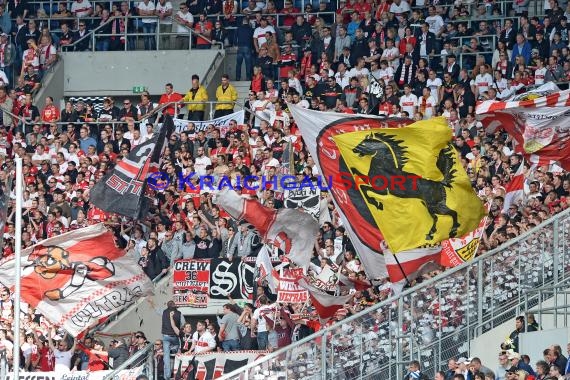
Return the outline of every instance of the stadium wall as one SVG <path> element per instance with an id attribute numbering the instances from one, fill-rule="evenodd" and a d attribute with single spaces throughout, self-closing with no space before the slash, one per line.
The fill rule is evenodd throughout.
<path id="1" fill-rule="evenodd" d="M 558 334 L 553 335 L 561 337 L 561 341 L 566 342 L 570 341 L 570 329 L 565 328 L 570 321 L 568 317 L 570 300 L 567 295 L 559 295 L 556 299 L 553 297 L 545 301 L 539 306 L 534 307 L 527 313 L 534 313 L 537 322 L 541 328 L 541 331 L 537 333 L 524 333 L 528 335 L 523 341 L 527 343 L 534 341 L 540 350 L 540 356 L 533 356 L 538 360 L 542 360 L 542 350 L 553 344 L 559 344 L 559 341 L 551 341 L 552 334 L 546 333 L 546 331 L 558 330 Z M 479 357 L 484 365 L 494 370 L 498 365 L 498 354 L 500 351 L 500 345 L 508 338 L 510 334 L 515 328 L 515 320 L 513 319 L 496 327 L 474 339 L 470 345 L 470 357 Z M 541 309 L 546 309 L 556 307 L 556 313 L 541 313 Z M 530 355 L 528 348 L 524 348 L 520 351 Z M 525 311 L 521 311 L 518 315 L 525 315 Z M 566 348 L 564 343 L 563 349 Z"/>
<path id="2" fill-rule="evenodd" d="M 199 51 L 144 51 L 118 52 L 79 52 L 61 53 L 62 58 L 65 62 L 65 73 L 63 82 L 64 96 L 133 96 L 133 87 L 144 86 L 152 94 L 160 94 L 164 92 L 164 85 L 169 82 L 173 83 L 175 91 L 185 93 L 190 87 L 192 74 L 197 74 L 202 78 L 206 77 L 220 54 L 220 50 L 203 50 Z"/>

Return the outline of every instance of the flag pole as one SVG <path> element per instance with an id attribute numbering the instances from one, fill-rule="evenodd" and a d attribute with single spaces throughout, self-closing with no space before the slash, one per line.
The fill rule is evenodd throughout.
<path id="1" fill-rule="evenodd" d="M 16 171 L 15 179 L 16 181 L 15 189 L 16 201 L 15 205 L 16 209 L 15 216 L 15 276 L 14 309 L 14 354 L 13 359 L 14 375 L 14 379 L 19 379 L 20 361 L 20 316 L 21 282 L 21 246 L 22 224 L 22 210 L 23 188 L 22 183 L 23 179 L 22 172 L 22 157 L 15 157 Z"/>

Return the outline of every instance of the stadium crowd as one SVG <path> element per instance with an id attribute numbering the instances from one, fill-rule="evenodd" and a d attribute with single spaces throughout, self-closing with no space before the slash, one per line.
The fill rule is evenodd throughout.
<path id="1" fill-rule="evenodd" d="M 434 380 L 465 380 L 469 379 L 478 380 L 556 380 L 565 379 L 570 372 L 568 360 L 559 344 L 545 347 L 542 353 L 542 357 L 536 357 L 532 358 L 528 355 L 519 353 L 516 348 L 518 333 L 540 331 L 540 326 L 535 322 L 533 314 L 528 314 L 528 324 L 526 325 L 524 316 L 517 316 L 515 329 L 511 334 L 512 339 L 504 343 L 497 355 L 497 361 L 493 363 L 482 363 L 481 359 L 476 357 L 469 358 L 463 357 L 449 359 L 445 369 L 435 373 Z M 404 378 L 405 380 L 416 379 L 429 379 L 421 370 L 421 364 L 417 361 L 411 361 L 408 368 L 409 372 Z M 566 353 L 570 355 L 570 345 L 568 345 Z"/>
<path id="2" fill-rule="evenodd" d="M 528 17 L 528 2 L 514 2 L 504 15 L 496 2 L 447 4 L 433 1 L 409 4 L 404 0 L 348 3 L 341 0 L 337 8 L 321 2 L 318 10 L 304 9 L 302 16 L 290 1 L 250 2 L 240 10 L 235 1 L 183 2 L 174 22 L 213 30 L 203 35 L 238 47 L 237 79 L 242 78 L 242 61 L 251 86 L 245 127 L 232 120 L 225 137 L 213 126 L 197 133 L 192 122 L 184 132 L 172 136 L 164 155 L 162 169 L 172 177 L 171 186 L 154 194 L 156 200 L 147 219 L 136 222 L 98 210 L 89 201 L 89 190 L 129 151 L 155 134 L 155 107 L 171 102 L 216 100 L 215 117 L 231 114 L 238 94 L 225 75 L 215 94 L 208 94 L 196 75 L 186 95 L 178 94 L 169 83 L 160 99 L 144 93 L 136 104 L 126 98 L 121 107 L 108 97 L 99 112 L 90 104 L 68 102 L 61 111 L 49 97 L 40 111 L 33 96 L 44 70 L 56 59 L 55 47 L 61 48 L 86 32 L 69 29 L 95 27 L 98 23 L 81 21 L 84 16 L 109 17 L 109 10 L 84 0 L 72 3 L 71 11 L 78 19 L 77 25 L 60 24 L 61 32 L 51 32 L 29 11 L 9 1 L 7 11 L 15 23 L 12 44 L 0 33 L 1 52 L 14 51 L 12 62 L 3 55 L 2 67 L 7 79 L 20 72 L 15 83 L 1 77 L 0 101 L 2 128 L 0 132 L 0 183 L 13 176 L 13 157 L 23 157 L 25 175 L 23 246 L 28 247 L 43 239 L 99 222 L 105 222 L 123 238 L 127 249 L 137 255 L 142 269 L 153 279 L 168 271 L 176 259 L 225 257 L 232 260 L 255 255 L 260 247 L 258 235 L 246 225 L 233 220 L 213 203 L 211 191 L 178 191 L 176 172 L 193 172 L 216 175 L 278 175 L 288 148 L 294 147 L 294 173 L 318 176 L 317 167 L 307 151 L 286 103 L 327 112 L 374 114 L 420 120 L 443 114 L 454 132 L 456 146 L 476 192 L 489 207 L 489 216 L 478 253 L 483 253 L 515 237 L 570 206 L 570 174 L 556 166 L 534 166 L 512 150 L 512 138 L 500 131 L 489 135 L 473 114 L 478 100 L 503 99 L 547 82 L 566 82 L 570 77 L 566 5 L 553 0 L 545 2 L 545 17 Z M 274 306 L 274 297 L 263 283 L 256 291 L 255 302 L 240 309 L 230 299 L 218 321 L 200 321 L 196 326 L 180 321 L 162 323 L 168 335 L 180 338 L 155 341 L 157 360 L 161 360 L 161 345 L 175 346 L 182 352 L 246 349 L 278 349 L 321 328 L 312 309 L 299 304 Z M 76 342 L 29 307 L 23 311 L 21 362 L 25 370 L 103 369 L 114 367 L 148 344 L 142 331 L 131 334 L 129 342 L 117 338 L 107 347 L 91 334 Z M 484 311 L 553 276 L 554 267 L 550 255 L 531 255 L 533 246 L 548 252 L 549 235 L 524 242 L 501 260 L 487 264 L 484 298 Z M 447 294 L 428 286 L 410 297 L 405 325 L 420 332 L 423 344 L 465 327 L 467 310 L 477 301 L 457 298 L 451 289 L 475 288 L 474 279 L 458 273 L 447 278 Z M 363 268 L 347 237 L 329 194 L 321 192 L 320 228 L 310 270 L 317 274 L 327 266 L 359 281 L 365 279 Z M 361 338 L 375 354 L 369 360 L 379 365 L 393 358 L 389 310 L 372 312 L 362 323 L 343 326 L 334 335 L 340 345 Z M 354 292 L 354 297 L 332 320 L 341 320 L 387 298 L 391 294 L 388 279 L 374 279 L 372 288 Z M 8 288 L 0 292 L 0 353 L 11 359 L 13 307 Z M 558 356 L 545 353 L 546 362 L 528 370 L 517 357 L 515 349 L 499 356 L 506 373 L 513 366 L 542 377 Z M 522 165 L 525 178 L 524 197 L 504 210 L 505 186 Z M 195 121 L 205 120 L 206 104 L 168 105 L 163 111 Z M 14 198 L 8 206 L 2 259 L 14 255 Z M 250 195 L 269 208 L 284 208 L 283 194 L 278 191 L 262 189 Z M 458 359 L 449 371 L 464 372 L 474 366 L 470 379 L 477 379 L 478 361 Z M 337 370 L 346 372 L 361 365 L 339 351 Z M 168 10 L 168 2 L 160 1 L 155 7 L 152 1 L 140 3 L 133 14 L 150 15 L 143 7 Z M 98 50 L 117 49 L 111 36 L 106 43 L 98 38 Z M 420 283 L 442 272 L 438 267 L 411 282 Z M 129 5 L 121 5 L 112 14 L 130 14 Z M 177 48 L 189 43 L 182 36 L 171 41 Z M 143 21 L 139 28 L 150 34 L 153 29 Z M 57 13 L 70 16 L 63 2 Z M 205 40 L 192 42 L 206 48 L 211 45 Z M 166 360 L 164 369 L 168 378 L 172 368 Z M 450 372 L 436 375 L 457 380 Z M 145 49 L 153 49 L 151 40 L 145 40 Z M 569 371 L 558 362 L 559 374 Z M 421 370 L 414 362 L 409 371 Z"/>

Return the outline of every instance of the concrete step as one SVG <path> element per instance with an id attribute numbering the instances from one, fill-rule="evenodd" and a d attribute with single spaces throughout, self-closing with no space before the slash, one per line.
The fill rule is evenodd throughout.
<path id="1" fill-rule="evenodd" d="M 232 83 L 238 93 L 238 101 L 242 104 L 244 104 L 248 99 L 249 89 L 251 82 L 249 81 L 234 81 L 230 82 Z"/>

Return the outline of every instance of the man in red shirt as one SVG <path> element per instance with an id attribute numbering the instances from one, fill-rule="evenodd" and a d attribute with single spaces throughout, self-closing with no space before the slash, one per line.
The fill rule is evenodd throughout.
<path id="1" fill-rule="evenodd" d="M 211 39 L 211 35 L 213 28 L 212 24 L 207 18 L 207 13 L 202 13 L 199 17 L 199 21 L 194 24 L 194 31 L 199 34 L 196 40 L 195 49 L 210 49 L 211 45 L 209 41 Z"/>
<path id="2" fill-rule="evenodd" d="M 283 17 L 282 26 L 289 27 L 293 26 L 295 22 L 295 16 L 293 15 L 300 13 L 299 9 L 294 7 L 292 1 L 293 0 L 285 0 L 284 4 L 284 8 L 279 12 L 288 16 Z"/>
<path id="3" fill-rule="evenodd" d="M 55 365 L 55 357 L 53 351 L 50 346 L 48 341 L 44 336 L 40 336 L 39 341 L 40 339 L 41 345 L 40 343 L 38 351 L 40 358 L 40 360 L 37 367 L 40 371 L 45 372 L 49 372 L 54 371 Z"/>
<path id="4" fill-rule="evenodd" d="M 51 96 L 47 96 L 45 100 L 45 106 L 42 111 L 41 114 L 42 121 L 45 123 L 53 123 L 59 121 L 60 117 L 60 112 L 58 108 L 53 104 L 53 99 Z"/>
<path id="5" fill-rule="evenodd" d="M 105 370 L 109 368 L 108 357 L 108 352 L 104 350 L 104 346 L 101 341 L 95 340 L 93 344 L 93 349 L 88 349 L 81 346 L 81 350 L 85 352 L 89 358 L 88 365 L 88 369 L 90 372 L 94 371 L 98 371 Z"/>
<path id="6" fill-rule="evenodd" d="M 163 114 L 167 114 L 171 116 L 178 115 L 177 103 L 183 98 L 181 94 L 173 91 L 173 86 L 170 82 L 165 85 L 165 93 L 161 95 L 159 102 L 159 106 L 163 104 L 174 103 L 168 106 L 163 109 Z"/>

